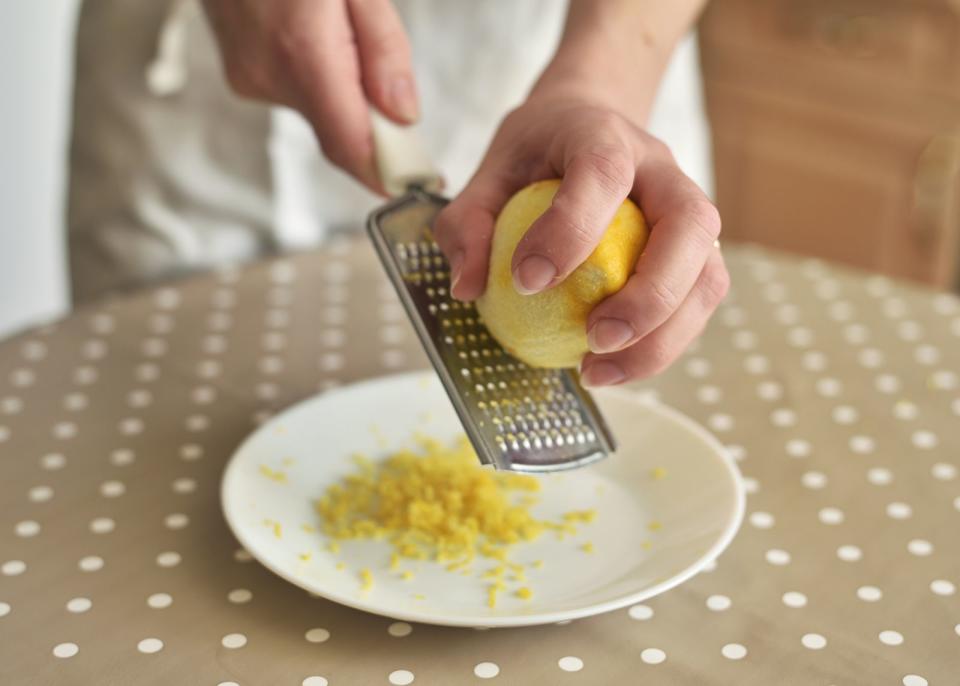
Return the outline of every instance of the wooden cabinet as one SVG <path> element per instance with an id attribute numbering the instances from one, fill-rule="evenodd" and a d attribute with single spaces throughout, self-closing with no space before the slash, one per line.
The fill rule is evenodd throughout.
<path id="1" fill-rule="evenodd" d="M 960 0 L 712 0 L 701 22 L 700 38 L 707 106 L 713 132 L 718 198 L 726 239 L 750 241 L 834 260 L 943 287 L 960 285 Z"/>

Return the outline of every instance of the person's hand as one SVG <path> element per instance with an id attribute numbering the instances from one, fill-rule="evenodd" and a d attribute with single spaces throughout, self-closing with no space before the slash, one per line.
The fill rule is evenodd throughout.
<path id="1" fill-rule="evenodd" d="M 484 292 L 494 219 L 513 192 L 538 179 L 562 177 L 562 183 L 549 210 L 533 224 L 517 247 L 511 263 L 515 286 L 520 293 L 536 293 L 558 284 L 591 254 L 622 201 L 629 196 L 639 204 L 651 229 L 648 244 L 624 288 L 595 307 L 587 321 L 589 352 L 581 365 L 582 378 L 588 385 L 607 385 L 650 376 L 664 370 L 699 333 L 729 288 L 729 277 L 716 242 L 721 227 L 718 212 L 699 187 L 680 170 L 665 145 L 607 107 L 569 97 L 533 98 L 505 118 L 476 174 L 463 191 L 439 214 L 435 226 L 436 239 L 451 264 L 452 295 L 462 300 L 474 300 Z"/>
<path id="2" fill-rule="evenodd" d="M 311 123 L 326 157 L 373 190 L 383 193 L 376 171 L 368 112 L 370 103 L 399 124 L 414 122 L 419 114 L 407 35 L 390 0 L 203 0 L 219 44 L 227 80 L 234 91 L 243 96 L 296 109 Z"/>

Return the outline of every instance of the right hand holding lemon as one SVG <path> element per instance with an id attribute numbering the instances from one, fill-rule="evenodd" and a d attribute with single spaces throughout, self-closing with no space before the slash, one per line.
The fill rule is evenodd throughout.
<path id="1" fill-rule="evenodd" d="M 583 381 L 589 385 L 609 385 L 654 375 L 669 366 L 699 333 L 728 290 L 729 277 L 715 242 L 721 228 L 717 210 L 695 183 L 684 175 L 665 146 L 607 106 L 577 99 L 532 97 L 504 120 L 474 178 L 437 218 L 434 234 L 451 264 L 453 296 L 465 300 L 476 300 L 492 332 L 521 358 L 542 366 L 574 366 L 579 360 Z M 618 273 L 608 273 L 598 299 L 564 310 L 562 298 L 580 287 L 564 282 L 591 258 L 627 197 L 637 202 L 649 229 L 649 239 L 615 249 Z M 493 224 L 512 196 L 529 183 L 561 176 L 551 189 L 551 198 L 523 232 L 498 246 Z M 515 299 L 553 292 L 553 312 L 547 313 L 547 326 L 535 317 L 545 312 Z M 554 336 L 571 322 L 578 326 L 590 352 L 571 343 L 574 337 Z"/>

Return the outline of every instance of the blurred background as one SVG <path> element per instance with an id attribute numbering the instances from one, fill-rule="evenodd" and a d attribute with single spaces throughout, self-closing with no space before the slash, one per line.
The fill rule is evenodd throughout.
<path id="1" fill-rule="evenodd" d="M 713 134 L 714 194 L 723 216 L 725 241 L 747 241 L 840 262 L 949 290 L 960 284 L 960 0 L 713 0 L 699 23 L 699 44 L 705 106 Z M 0 217 L 0 337 L 64 312 L 68 303 L 63 226 L 66 152 L 70 117 L 72 64 L 77 0 L 50 2 L 7 2 L 0 5 L 0 90 L 5 96 L 0 112 Z M 691 84 L 671 79 L 666 88 L 689 89 Z"/>

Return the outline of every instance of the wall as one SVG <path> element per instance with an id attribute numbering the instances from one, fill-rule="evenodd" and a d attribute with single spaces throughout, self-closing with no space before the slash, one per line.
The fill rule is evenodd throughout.
<path id="1" fill-rule="evenodd" d="M 60 314 L 66 307 L 66 277 L 63 265 L 63 197 L 74 24 L 79 0 L 3 0 L 0 4 L 0 188 L 0 338 L 26 326 Z"/>

